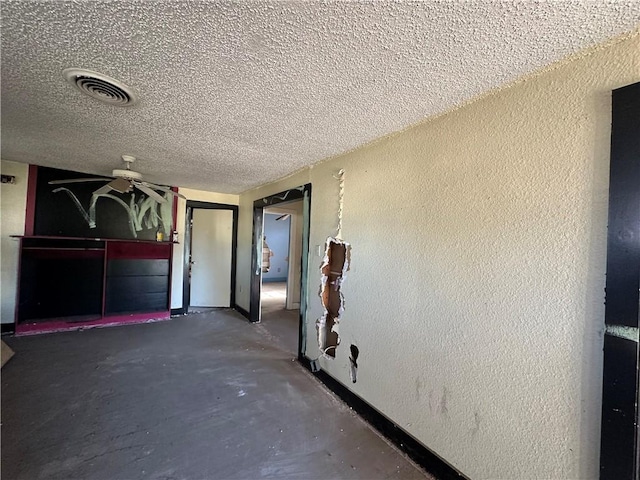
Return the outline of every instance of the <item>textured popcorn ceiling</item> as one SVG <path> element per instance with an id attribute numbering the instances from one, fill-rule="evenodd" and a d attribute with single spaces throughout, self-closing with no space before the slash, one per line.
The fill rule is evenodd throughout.
<path id="1" fill-rule="evenodd" d="M 140 157 L 135 167 L 151 181 L 234 194 L 284 176 L 310 164 L 351 149 L 446 110 L 574 52 L 635 28 L 640 20 L 640 1 L 449 1 L 344 3 L 324 2 L 252 2 L 114 1 L 41 2 L 4 0 L 2 6 L 2 159 L 103 174 L 119 167 L 122 152 Z M 130 108 L 110 107 L 80 93 L 63 81 L 62 70 L 69 67 L 88 68 L 115 78 L 130 86 L 139 95 L 140 103 Z"/>

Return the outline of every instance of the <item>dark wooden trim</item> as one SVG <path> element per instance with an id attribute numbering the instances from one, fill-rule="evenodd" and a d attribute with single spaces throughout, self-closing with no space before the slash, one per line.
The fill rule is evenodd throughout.
<path id="1" fill-rule="evenodd" d="M 254 322 L 259 322 L 261 318 L 261 279 L 262 275 L 261 271 L 262 257 L 262 253 L 257 254 L 259 246 L 262 242 L 262 238 L 264 230 L 264 206 L 254 204 L 253 215 L 251 266 L 250 289 L 250 310 L 249 321 Z"/>
<path id="2" fill-rule="evenodd" d="M 237 211 L 238 207 L 237 205 L 217 203 L 213 202 L 207 202 L 191 200 L 186 200 L 187 207 L 207 209 L 235 210 Z"/>
<path id="3" fill-rule="evenodd" d="M 600 464 L 600 479 L 605 480 L 617 480 L 638 479 L 637 425 L 638 417 L 637 403 L 638 389 L 638 339 L 640 271 L 640 82 L 612 91 L 612 119 L 606 285 L 602 415 Z"/>
<path id="4" fill-rule="evenodd" d="M 173 233 L 177 228 L 177 222 L 178 200 L 178 196 L 172 196 L 173 200 L 172 207 L 172 232 L 165 232 L 166 238 L 170 240 L 172 239 Z M 169 187 L 173 192 L 178 193 L 178 187 Z"/>
<path id="5" fill-rule="evenodd" d="M 233 307 L 236 303 L 236 294 L 237 272 L 237 255 L 238 233 L 238 224 L 239 208 L 236 206 L 233 210 L 232 241 L 232 253 L 231 284 L 231 288 L 230 305 Z"/>
<path id="6" fill-rule="evenodd" d="M 186 313 L 183 308 L 179 308 L 175 309 L 171 309 L 170 311 L 170 315 L 172 316 L 183 315 Z"/>
<path id="7" fill-rule="evenodd" d="M 232 210 L 232 239 L 231 272 L 231 280 L 230 305 L 233 309 L 236 302 L 237 262 L 237 248 L 238 226 L 239 207 L 236 205 L 187 200 L 186 203 L 184 253 L 183 260 L 183 302 L 182 309 L 183 313 L 188 313 L 190 298 L 189 260 L 191 249 L 191 224 L 194 208 L 207 209 Z"/>
<path id="8" fill-rule="evenodd" d="M 25 229 L 24 233 L 26 236 L 33 235 L 35 226 L 36 193 L 37 187 L 37 183 L 38 167 L 35 165 L 29 165 L 28 176 L 26 206 L 25 217 Z"/>
<path id="9" fill-rule="evenodd" d="M 183 286 L 182 305 L 182 309 L 185 314 L 188 313 L 188 307 L 190 303 L 190 270 L 191 242 L 191 231 L 192 209 L 187 205 L 185 215 L 185 228 L 184 239 L 183 262 Z"/>
<path id="10" fill-rule="evenodd" d="M 179 197 L 174 195 L 173 197 L 172 210 L 172 232 L 165 232 L 166 237 L 170 242 L 174 243 L 174 231 L 177 237 L 177 217 Z M 173 265 L 174 251 L 176 247 L 172 245 L 170 250 L 169 265 L 169 290 L 167 302 L 167 309 L 171 311 L 172 302 L 173 280 L 174 271 Z M 178 193 L 179 188 L 174 186 L 170 187 L 172 191 Z"/>
<path id="11" fill-rule="evenodd" d="M 439 480 L 462 480 L 468 478 L 429 449 L 368 403 L 330 375 L 322 370 L 313 372 L 311 368 L 311 363 L 308 358 L 304 357 L 298 360 L 307 369 L 322 383 L 362 417 L 366 421 L 388 439 L 415 462 Z"/>
<path id="12" fill-rule="evenodd" d="M 310 184 L 305 185 L 284 191 L 283 191 L 273 195 L 259 199 L 254 201 L 254 207 L 257 206 L 266 207 L 302 199 L 304 196 L 304 192 L 309 188 Z"/>
<path id="13" fill-rule="evenodd" d="M 22 270 L 23 250 L 24 238 L 20 236 L 19 241 L 19 247 L 18 268 L 16 278 L 16 285 L 15 302 L 14 311 L 13 328 L 13 332 L 17 328 L 19 315 L 20 297 L 20 287 L 22 279 Z"/>
<path id="14" fill-rule="evenodd" d="M 303 359 L 306 351 L 306 309 L 309 300 L 308 291 L 309 265 L 309 256 L 310 252 L 309 245 L 310 240 L 312 189 L 312 184 L 306 184 L 303 198 L 303 202 L 307 200 L 306 208 L 303 203 L 303 222 L 302 233 L 302 248 L 300 298 L 299 319 L 298 342 L 298 358 Z M 304 214 L 306 210 L 307 214 L 306 219 Z"/>
<path id="15" fill-rule="evenodd" d="M 108 260 L 108 244 L 105 243 L 105 249 L 103 255 L 103 261 L 102 290 L 102 298 L 101 313 L 101 317 L 105 317 L 107 303 L 106 299 L 107 293 L 107 282 Z"/>
<path id="16" fill-rule="evenodd" d="M 249 320 L 250 319 L 250 315 L 248 311 L 236 304 L 235 303 L 234 308 L 235 310 L 247 319 Z"/>
<path id="17" fill-rule="evenodd" d="M 110 243 L 114 243 L 119 242 L 131 244 L 149 244 L 160 245 L 173 244 L 173 242 L 166 241 L 160 242 L 155 240 L 137 239 L 130 239 L 132 240 L 124 239 L 107 238 L 85 237 L 57 236 L 39 235 L 10 235 L 11 238 L 39 239 L 44 240 L 59 240 L 80 241 L 84 240 L 89 241 L 107 241 Z"/>

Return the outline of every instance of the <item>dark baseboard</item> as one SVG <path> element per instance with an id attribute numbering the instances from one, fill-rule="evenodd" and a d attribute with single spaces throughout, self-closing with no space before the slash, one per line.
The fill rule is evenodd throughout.
<path id="1" fill-rule="evenodd" d="M 339 397 L 365 420 L 392 442 L 415 462 L 439 480 L 462 480 L 468 478 L 438 456 L 361 398 L 352 392 L 324 371 L 312 372 L 309 358 L 303 357 L 298 359 L 303 366 L 309 370 L 314 376 Z"/>
<path id="2" fill-rule="evenodd" d="M 185 309 L 183 308 L 178 308 L 176 309 L 171 309 L 170 312 L 171 316 L 177 315 L 181 315 L 185 314 Z"/>
<path id="3" fill-rule="evenodd" d="M 15 332 L 15 327 L 14 323 L 2 323 L 0 324 L 1 332 L 0 330 L 1 335 L 7 335 L 14 334 Z"/>
<path id="4" fill-rule="evenodd" d="M 235 310 L 249 320 L 250 319 L 250 315 L 248 311 L 236 304 L 235 303 L 234 308 Z"/>
<path id="5" fill-rule="evenodd" d="M 275 277 L 267 278 L 263 277 L 262 279 L 262 283 L 286 283 L 287 279 L 286 275 L 285 277 Z"/>

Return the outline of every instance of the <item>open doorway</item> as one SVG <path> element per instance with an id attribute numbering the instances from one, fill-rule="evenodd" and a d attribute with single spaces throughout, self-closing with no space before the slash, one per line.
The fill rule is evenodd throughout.
<path id="1" fill-rule="evenodd" d="M 297 351 L 300 296 L 302 225 L 303 201 L 299 199 L 281 204 L 275 207 L 265 208 L 263 214 L 263 246 L 261 280 L 261 319 L 283 342 L 293 353 Z"/>
<path id="2" fill-rule="evenodd" d="M 235 305 L 237 225 L 238 206 L 195 201 L 187 201 L 185 239 L 183 294 L 183 312 L 205 311 L 215 308 L 227 308 Z"/>
<path id="3" fill-rule="evenodd" d="M 254 201 L 254 218 L 250 318 L 252 322 L 262 321 L 272 334 L 281 339 L 283 345 L 299 356 L 303 354 L 302 349 L 305 342 L 304 319 L 306 312 L 306 283 L 308 252 L 310 201 L 311 185 L 306 185 Z"/>

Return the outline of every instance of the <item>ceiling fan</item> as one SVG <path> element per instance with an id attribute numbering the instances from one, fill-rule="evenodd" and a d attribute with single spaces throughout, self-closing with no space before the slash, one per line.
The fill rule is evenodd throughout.
<path id="1" fill-rule="evenodd" d="M 93 192 L 93 195 L 99 195 L 108 193 L 113 190 L 120 193 L 132 192 L 135 187 L 159 203 L 163 203 L 167 201 L 166 197 L 162 196 L 159 192 L 176 196 L 185 199 L 187 198 L 181 194 L 173 191 L 170 188 L 142 181 L 142 174 L 138 172 L 131 170 L 131 163 L 135 162 L 135 157 L 130 155 L 122 155 L 122 159 L 126 165 L 126 169 L 113 169 L 112 174 L 113 178 L 89 178 L 69 179 L 55 180 L 48 182 L 51 185 L 105 181 L 109 182 Z"/>

